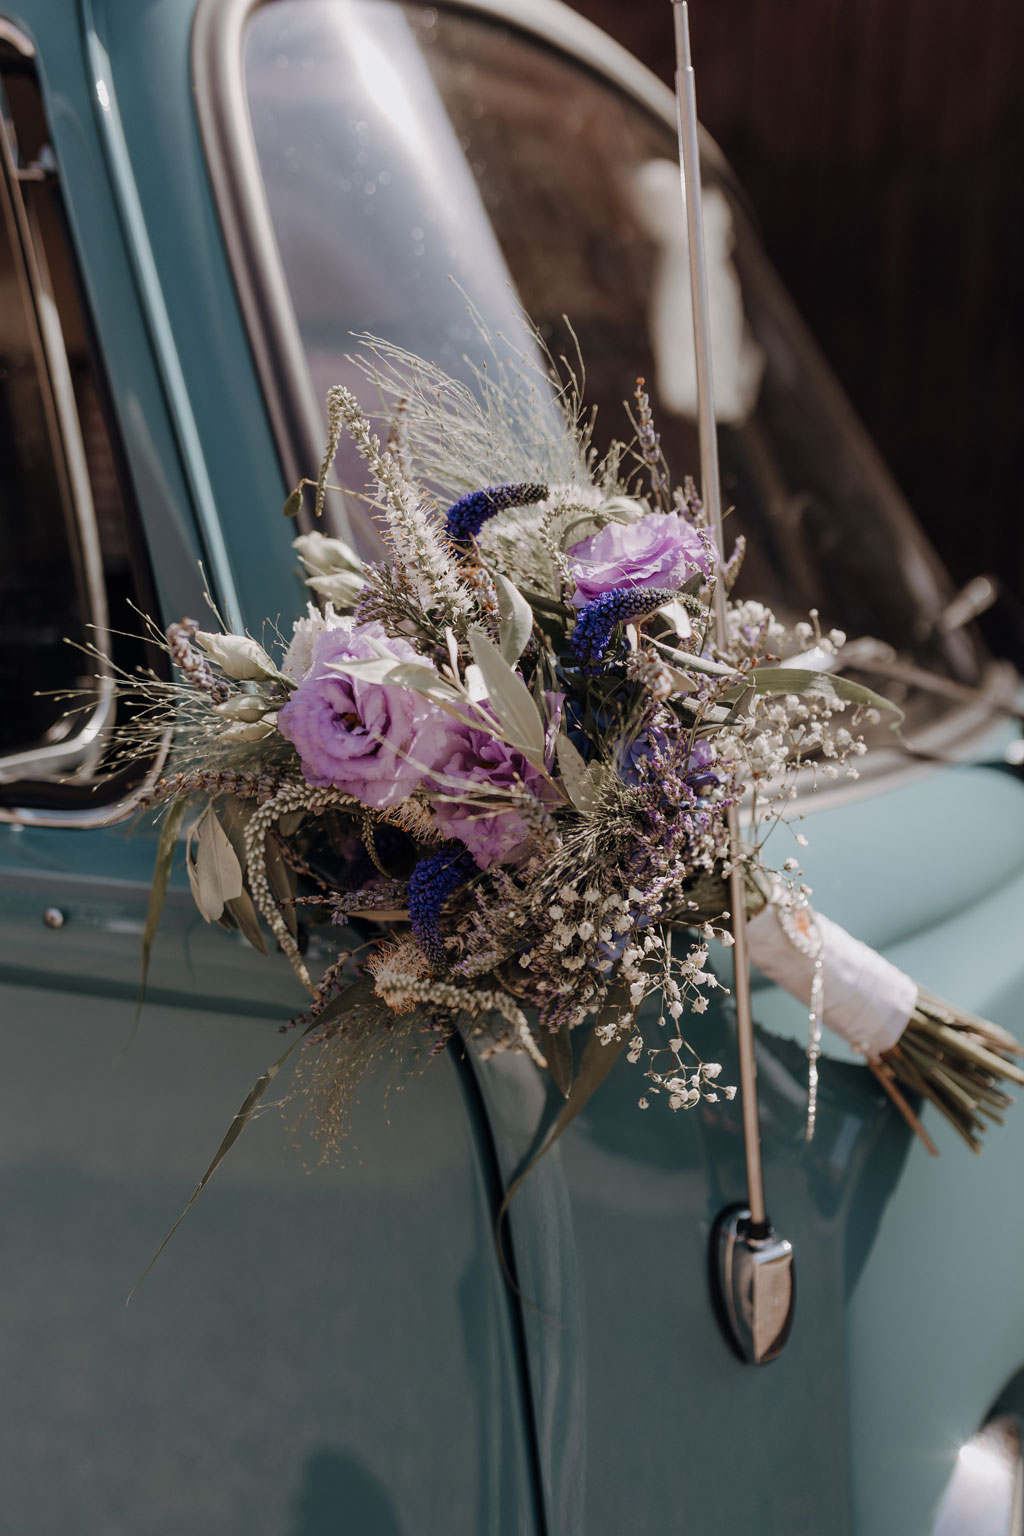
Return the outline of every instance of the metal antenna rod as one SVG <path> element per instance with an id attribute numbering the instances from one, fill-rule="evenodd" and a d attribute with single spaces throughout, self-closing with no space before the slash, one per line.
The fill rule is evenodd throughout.
<path id="1" fill-rule="evenodd" d="M 682 185 L 687 224 L 691 294 L 694 323 L 702 500 L 710 519 L 720 557 L 725 558 L 713 386 L 710 325 L 703 232 L 699 147 L 694 74 L 691 59 L 686 0 L 673 0 L 676 59 L 675 77 Z M 756 1079 L 756 1066 L 746 933 L 746 895 L 741 850 L 738 807 L 731 805 L 727 813 L 731 868 L 729 884 L 734 941 L 734 961 L 740 1078 L 750 1219 L 752 1228 L 760 1231 L 766 1224 Z M 718 645 L 724 649 L 728 644 L 726 594 L 723 580 L 717 579 L 714 588 L 714 607 Z"/>

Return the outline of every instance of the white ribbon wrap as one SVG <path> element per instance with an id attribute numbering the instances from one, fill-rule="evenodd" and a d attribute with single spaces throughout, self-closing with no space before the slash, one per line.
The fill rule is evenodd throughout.
<path id="1" fill-rule="evenodd" d="M 820 938 L 824 991 L 822 1021 L 854 1049 L 873 1059 L 896 1044 L 903 1032 L 917 1003 L 917 988 L 912 979 L 866 945 L 820 914 L 808 912 Z M 809 1001 L 814 974 L 814 957 L 795 944 L 783 927 L 776 905 L 771 902 L 747 924 L 748 954 L 763 974 L 804 1003 Z"/>

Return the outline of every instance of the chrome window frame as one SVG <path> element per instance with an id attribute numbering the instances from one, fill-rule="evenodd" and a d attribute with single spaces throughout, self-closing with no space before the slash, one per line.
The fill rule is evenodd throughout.
<path id="1" fill-rule="evenodd" d="M 61 325 L 35 220 L 20 191 L 21 184 L 41 180 L 46 173 L 17 166 L 6 120 L 0 115 L 0 213 L 18 271 L 26 314 L 32 329 L 39 385 L 41 390 L 65 518 L 76 530 L 90 627 L 97 652 L 98 698 L 83 725 L 69 739 L 0 755 L 0 783 L 26 779 L 44 780 L 55 775 L 80 775 L 85 781 L 98 761 L 115 715 L 115 684 L 109 658 L 108 613 L 100 541 L 87 464 Z M 36 58 L 35 44 L 13 24 L 0 20 L 0 40 L 29 62 Z"/>
<path id="2" fill-rule="evenodd" d="M 245 26 L 255 11 L 277 0 L 198 0 L 192 31 L 193 84 L 201 138 L 233 277 L 286 482 L 294 486 L 321 459 L 324 431 L 263 186 L 247 102 L 242 60 Z M 674 132 L 676 123 L 675 93 L 621 45 L 560 0 L 431 0 L 432 7 L 494 19 L 556 48 L 630 96 Z M 836 785 L 814 796 L 814 806 L 829 807 L 876 792 L 880 781 L 918 775 L 943 762 L 969 760 L 992 733 L 993 719 L 1013 711 L 1019 680 L 1007 664 L 989 661 L 972 701 L 950 708 L 939 721 L 925 727 L 915 739 L 916 756 L 885 748 L 868 753 L 859 782 Z M 817 384 L 863 455 L 880 457 L 823 357 Z M 701 127 L 701 157 L 749 213 L 749 203 L 726 158 L 711 136 Z M 803 319 L 772 273 L 779 297 L 793 328 L 806 335 Z M 340 495 L 332 508 L 342 532 L 348 528 Z M 912 531 L 935 559 L 931 546 L 908 509 Z M 308 513 L 300 513 L 299 526 L 309 529 Z M 809 347 L 816 359 L 821 355 L 813 341 Z"/>
<path id="3" fill-rule="evenodd" d="M 57 438 L 71 462 L 65 465 L 89 565 L 89 582 L 97 647 L 106 655 L 107 609 L 100 545 L 87 469 L 60 326 L 51 295 L 46 311 L 47 321 L 39 326 L 41 349 L 48 340 L 52 355 L 44 358 L 46 378 L 53 382 L 51 357 L 56 351 L 59 386 L 56 390 Z M 0 824 L 66 829 L 96 829 L 122 822 L 133 814 L 142 798 L 152 791 L 165 766 L 171 742 L 168 735 L 160 744 L 146 775 L 128 794 L 97 805 L 66 807 L 24 807 L 0 805 Z M 73 763 L 60 761 L 59 754 L 73 747 L 80 757 L 77 766 L 97 758 L 114 717 L 115 687 L 111 668 L 101 662 L 101 698 L 81 733 L 70 742 L 59 743 L 44 759 L 41 749 L 0 757 L 0 770 L 17 764 L 19 780 L 32 780 L 31 768 L 43 761 L 51 771 Z M 31 39 L 12 22 L 0 17 L 0 43 L 6 43 L 28 61 L 36 60 L 37 50 Z M 12 175 L 11 155 L 4 132 L 0 176 L 6 183 Z M 100 777 L 92 785 L 99 792 L 106 782 Z M 82 788 L 90 787 L 88 779 L 82 778 Z M 24 240 L 18 240 L 24 258 Z"/>

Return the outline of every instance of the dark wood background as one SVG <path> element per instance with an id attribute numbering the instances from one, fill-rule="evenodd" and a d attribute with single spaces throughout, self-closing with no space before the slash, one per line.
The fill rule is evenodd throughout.
<path id="1" fill-rule="evenodd" d="M 1024 661 L 1024 370 L 1021 347 L 1024 304 L 1024 3 L 1020 0 L 691 0 L 691 29 L 700 116 L 729 158 L 757 210 L 768 251 L 899 482 L 958 582 L 985 570 L 1001 577 L 1007 596 L 984 623 L 992 647 Z M 672 83 L 672 10 L 667 0 L 573 0 L 576 6 Z"/>

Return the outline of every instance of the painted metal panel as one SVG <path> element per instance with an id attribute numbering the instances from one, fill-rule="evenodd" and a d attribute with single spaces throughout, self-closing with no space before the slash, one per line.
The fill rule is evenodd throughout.
<path id="1" fill-rule="evenodd" d="M 372 1532 L 534 1531 L 529 1419 L 518 1374 L 516 1316 L 493 1255 L 484 1141 L 445 1062 L 394 1100 L 389 1125 L 372 1084 L 356 1126 L 350 1168 L 303 1177 L 272 1114 L 249 1133 L 127 1314 L 120 1303 L 248 1083 L 269 1059 L 294 992 L 283 965 L 254 963 L 234 938 L 206 927 L 177 892 L 154 961 L 152 1003 L 138 1045 L 118 1059 L 130 1020 L 151 842 L 122 834 L 3 829 L 0 847 L 5 1105 L 0 1120 L 4 1264 L 5 1442 L 19 1446 L 4 1500 L 19 1530 L 161 1533 L 191 1529 L 313 1533 L 334 1517 Z M 675 1118 L 636 1111 L 637 1084 L 625 1063 L 516 1199 L 513 1215 L 548 1527 L 564 1536 L 656 1531 L 924 1533 L 957 1448 L 1024 1359 L 1019 1172 L 1023 1121 L 995 1134 L 980 1163 L 945 1142 L 942 1164 L 928 1163 L 860 1069 L 838 1059 L 824 1064 L 817 1142 L 805 1149 L 799 1008 L 762 991 L 761 1075 L 771 1212 L 797 1244 L 798 1320 L 787 1354 L 762 1373 L 729 1355 L 710 1315 L 704 1259 L 711 1218 L 744 1190 L 737 1106 Z M 195 487 L 206 475 L 246 617 L 293 611 L 300 597 L 276 505 L 283 492 L 202 162 L 187 78 L 191 0 L 97 0 L 71 28 L 66 6 L 25 2 L 20 20 L 37 39 L 70 206 L 168 618 L 194 603 L 204 530 Z M 820 906 L 929 982 L 1013 1027 L 1020 988 L 1021 786 L 966 768 L 815 818 L 808 864 Z M 543 1092 L 529 1065 L 492 1062 L 481 1076 L 505 1171 L 522 1159 L 543 1111 Z M 131 174 L 179 371 L 151 351 L 161 334 L 145 291 L 146 265 L 125 232 L 97 71 L 123 123 Z M 732 1072 L 728 1013 L 707 1014 L 695 1042 Z M 182 431 L 174 378 L 183 386 L 195 431 Z M 67 909 L 62 930 L 43 928 L 44 907 Z"/>
<path id="2" fill-rule="evenodd" d="M 804 1145 L 807 1010 L 763 983 L 754 990 L 766 1180 L 772 1218 L 796 1246 L 797 1306 L 793 1333 L 780 1359 L 761 1371 L 739 1364 L 714 1324 L 709 1299 L 706 1247 L 715 1215 L 746 1192 L 739 1106 L 725 1103 L 672 1117 L 657 1105 L 639 1113 L 640 1074 L 621 1059 L 600 1091 L 515 1198 L 511 1217 L 524 1287 L 545 1490 L 557 1529 L 573 1532 L 746 1531 L 925 1536 L 958 1454 L 1024 1360 L 1024 1303 L 1018 1279 L 1024 1255 L 1024 1122 L 1014 1110 L 975 1160 L 930 1111 L 925 1116 L 943 1157 L 930 1160 L 840 1041 L 825 1047 L 815 1141 Z M 1024 785 L 982 766 L 944 769 L 899 791 L 808 818 L 802 859 L 820 907 L 886 950 L 892 960 L 931 988 L 1019 1031 L 1024 962 L 1018 940 L 1024 893 Z M 523 1065 L 494 1063 L 484 1085 L 507 1172 L 521 1163 L 550 1104 Z M 687 1024 L 700 1055 L 723 1062 L 723 1081 L 735 1081 L 734 1026 L 726 1003 Z"/>
<path id="3" fill-rule="evenodd" d="M 406 1084 L 367 1084 L 345 1168 L 306 1170 L 279 1115 L 254 1126 L 127 1312 L 123 1298 L 184 1201 L 250 1082 L 281 1049 L 277 1028 L 303 1001 L 283 960 L 261 961 L 198 919 L 183 888 L 173 890 L 154 957 L 152 990 L 138 1041 L 127 1053 L 154 838 L 122 827 L 101 831 L 0 827 L 0 1016 L 9 1063 L 0 1136 L 4 1396 L 5 1522 L 22 1531 L 137 1533 L 208 1529 L 305 1533 L 336 1526 L 407 1534 L 477 1529 L 527 1536 L 538 1528 L 516 1318 L 493 1245 L 488 1133 L 450 1060 Z M 246 617 L 294 611 L 302 597 L 279 510 L 284 492 L 227 271 L 197 143 L 189 76 L 190 4 L 122 5 L 113 32 L 86 6 L 76 27 L 67 8 L 38 0 L 18 19 L 35 40 L 74 232 L 154 564 L 164 620 L 200 609 L 202 555 L 218 592 L 212 509 Z M 117 107 L 129 147 L 130 184 L 108 118 Z M 50 930 L 41 914 L 56 905 L 66 920 Z"/>

